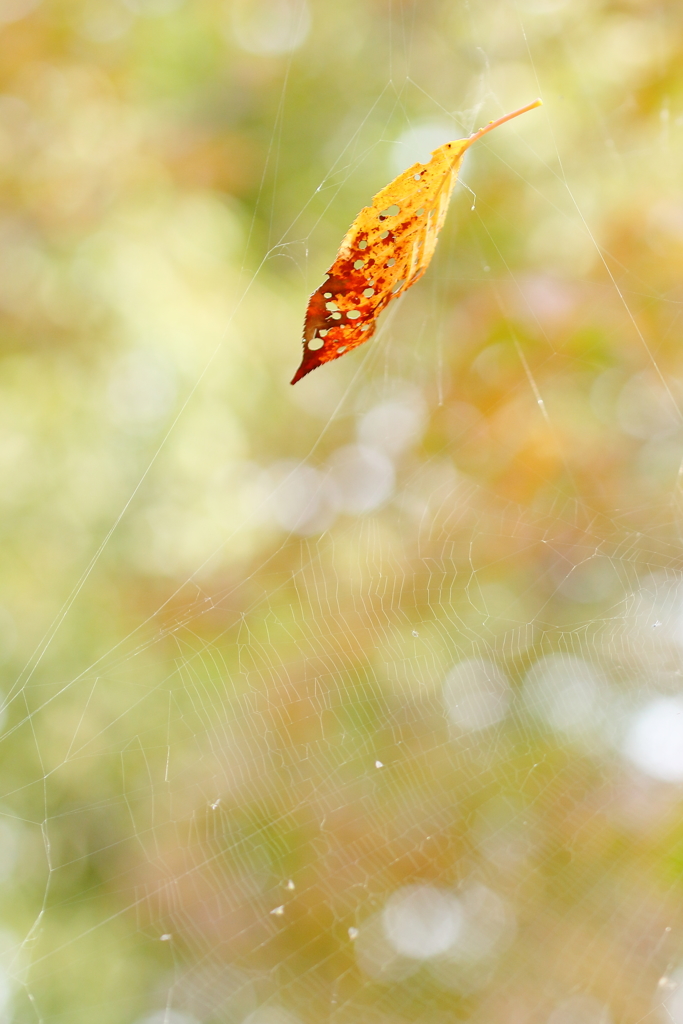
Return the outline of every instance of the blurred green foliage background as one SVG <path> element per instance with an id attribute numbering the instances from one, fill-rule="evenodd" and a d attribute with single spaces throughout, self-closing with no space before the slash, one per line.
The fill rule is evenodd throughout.
<path id="1" fill-rule="evenodd" d="M 683 8 L 664 0 L 0 0 L 0 647 L 4 700 L 0 810 L 0 1016 L 8 1022 L 195 1024 L 614 1024 L 682 1020 L 683 585 L 681 536 L 683 225 Z M 424 279 L 389 312 L 372 342 L 292 387 L 307 296 L 319 283 L 347 226 L 372 194 L 413 161 L 539 94 L 545 106 L 487 136 L 468 157 L 433 264 Z"/>

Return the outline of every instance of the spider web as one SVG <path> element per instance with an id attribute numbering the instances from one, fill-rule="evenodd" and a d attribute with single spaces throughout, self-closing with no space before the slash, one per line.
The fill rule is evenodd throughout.
<path id="1" fill-rule="evenodd" d="M 681 359 L 677 344 L 681 260 L 679 11 L 627 3 L 592 9 L 578 1 L 351 4 L 285 2 L 85 4 L 74 13 L 17 3 L 1 9 L 9 45 L 45 47 L 41 60 L 18 56 L 0 98 L 0 159 L 31 171 L 0 231 L 8 268 L 0 297 L 9 344 L 2 419 L 8 538 L 0 627 L 6 652 L 1 847 L 3 1019 L 163 1024 L 451 1024 L 604 1024 L 683 1020 L 680 787 L 683 782 L 683 582 L 680 533 Z M 398 303 L 369 345 L 289 388 L 305 304 L 352 216 L 395 172 L 539 93 L 546 107 L 501 129 L 468 158 L 430 274 Z M 213 54 L 219 39 L 234 65 L 229 79 Z M 110 83 L 130 58 L 135 69 L 117 94 Z M 76 48 L 56 58 L 63 32 Z"/>

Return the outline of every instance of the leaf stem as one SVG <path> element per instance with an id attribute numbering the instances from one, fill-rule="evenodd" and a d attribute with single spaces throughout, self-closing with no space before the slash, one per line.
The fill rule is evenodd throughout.
<path id="1" fill-rule="evenodd" d="M 497 127 L 518 116 L 524 113 L 542 105 L 542 100 L 539 98 L 534 101 L 516 110 L 488 123 L 487 125 L 481 128 L 471 135 L 467 140 L 467 149 L 474 142 Z"/>

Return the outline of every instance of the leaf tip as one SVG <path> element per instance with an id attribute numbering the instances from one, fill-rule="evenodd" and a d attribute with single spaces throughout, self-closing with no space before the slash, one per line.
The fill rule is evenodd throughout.
<path id="1" fill-rule="evenodd" d="M 316 363 L 312 365 L 306 365 L 306 360 L 304 359 L 290 382 L 291 386 L 295 384 L 320 364 Z"/>

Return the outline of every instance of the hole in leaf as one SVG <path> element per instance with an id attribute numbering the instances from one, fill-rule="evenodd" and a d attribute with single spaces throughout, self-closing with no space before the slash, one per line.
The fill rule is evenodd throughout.
<path id="1" fill-rule="evenodd" d="M 356 310 L 352 310 L 347 312 L 347 318 L 353 320 L 358 319 L 361 315 L 360 311 Z"/>
<path id="2" fill-rule="evenodd" d="M 366 288 L 363 292 L 363 296 L 367 298 L 373 296 L 375 293 L 374 288 Z"/>
<path id="3" fill-rule="evenodd" d="M 397 204 L 393 204 L 384 211 L 380 212 L 379 217 L 384 218 L 391 216 L 397 216 L 400 212 L 400 208 Z"/>
<path id="4" fill-rule="evenodd" d="M 396 262 L 395 258 L 391 258 L 387 261 L 386 265 L 387 267 L 391 267 L 395 265 Z"/>
<path id="5" fill-rule="evenodd" d="M 416 216 L 422 216 L 425 212 L 425 210 L 423 206 L 416 211 Z"/>
<path id="6" fill-rule="evenodd" d="M 358 243 L 358 248 L 362 250 L 363 250 L 367 247 L 367 243 L 368 244 L 366 240 L 363 240 Z"/>
<path id="7" fill-rule="evenodd" d="M 355 269 L 359 269 L 363 267 L 365 262 L 365 261 L 361 259 L 354 261 L 354 267 Z"/>
<path id="8" fill-rule="evenodd" d="M 325 304 L 327 310 L 336 311 L 338 307 L 336 303 L 332 301 L 330 301 Z"/>
<path id="9" fill-rule="evenodd" d="M 326 292 L 325 291 L 324 296 L 327 299 L 331 299 L 332 297 L 332 293 L 330 292 Z"/>
<path id="10" fill-rule="evenodd" d="M 328 329 L 322 329 L 318 331 L 320 337 L 324 337 L 327 335 L 328 331 Z"/>
<path id="11" fill-rule="evenodd" d="M 342 315 L 340 312 L 335 312 L 333 313 L 332 314 L 332 319 L 336 320 L 341 319 Z"/>
<path id="12" fill-rule="evenodd" d="M 389 234 L 389 232 L 385 230 L 380 234 L 380 238 L 383 239 L 387 238 Z"/>
<path id="13" fill-rule="evenodd" d="M 365 323 L 360 326 L 360 331 L 364 331 L 369 329 L 371 325 L 369 323 Z"/>
<path id="14" fill-rule="evenodd" d="M 413 176 L 414 178 L 414 180 L 419 181 L 421 178 L 421 173 L 417 173 Z"/>
<path id="15" fill-rule="evenodd" d="M 346 346 L 340 346 L 337 350 L 338 353 L 340 354 L 346 351 Z"/>
<path id="16" fill-rule="evenodd" d="M 317 337 L 312 339 L 308 342 L 307 346 L 309 350 L 317 350 L 323 347 L 324 343 L 323 339 Z"/>

